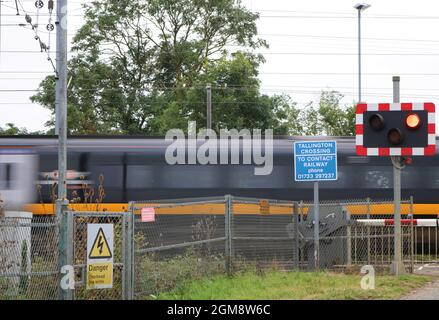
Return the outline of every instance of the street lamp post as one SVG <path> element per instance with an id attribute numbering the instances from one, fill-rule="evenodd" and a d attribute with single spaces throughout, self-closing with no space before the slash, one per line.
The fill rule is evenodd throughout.
<path id="1" fill-rule="evenodd" d="M 358 87 L 359 85 L 358 92 L 358 102 L 361 102 L 362 99 L 361 94 L 361 12 L 365 10 L 371 6 L 371 5 L 364 3 L 359 3 L 354 6 L 355 10 L 356 8 L 358 12 Z"/>

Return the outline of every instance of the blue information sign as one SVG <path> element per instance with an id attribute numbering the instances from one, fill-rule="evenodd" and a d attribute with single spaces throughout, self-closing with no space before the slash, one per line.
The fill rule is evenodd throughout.
<path id="1" fill-rule="evenodd" d="M 330 181 L 337 180 L 337 148 L 336 141 L 299 141 L 294 143 L 295 180 L 296 181 Z"/>

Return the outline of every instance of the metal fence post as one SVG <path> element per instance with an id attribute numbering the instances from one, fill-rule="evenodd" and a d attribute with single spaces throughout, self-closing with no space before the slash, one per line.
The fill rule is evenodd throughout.
<path id="1" fill-rule="evenodd" d="M 413 274 L 414 270 L 414 258 L 415 260 L 414 253 L 415 240 L 416 238 L 414 236 L 414 227 L 413 220 L 414 216 L 413 205 L 413 196 L 410 196 L 410 241 L 411 241 L 410 248 L 410 259 L 411 271 Z M 437 241 L 436 244 L 437 246 Z"/>
<path id="2" fill-rule="evenodd" d="M 232 214 L 232 199 L 231 195 L 226 195 L 225 198 L 225 263 L 226 273 L 230 276 L 232 273 L 232 230 L 231 226 Z"/>
<path id="3" fill-rule="evenodd" d="M 65 215 L 66 227 L 66 240 L 65 244 L 66 254 L 66 265 L 72 266 L 73 268 L 74 264 L 74 212 L 65 211 L 64 210 L 63 215 Z M 74 299 L 74 295 L 75 289 L 71 290 L 69 289 L 65 289 L 65 296 L 64 296 L 66 300 L 72 300 Z"/>
<path id="4" fill-rule="evenodd" d="M 61 269 L 66 265 L 68 265 L 67 250 L 68 245 L 67 222 L 68 217 L 66 214 L 68 206 L 68 200 L 64 199 L 60 199 L 56 201 L 56 217 L 58 225 L 58 239 L 57 237 L 58 245 L 58 272 L 61 272 Z M 59 298 L 62 300 L 67 300 L 69 299 L 67 290 L 61 288 L 61 280 L 59 283 Z"/>
<path id="5" fill-rule="evenodd" d="M 133 243 L 134 239 L 134 219 L 132 210 L 128 210 L 128 212 L 124 215 L 125 219 L 125 226 L 124 224 L 125 232 L 125 240 L 124 238 L 125 246 L 125 257 L 124 261 L 125 267 L 124 296 L 124 300 L 132 300 L 134 295 L 133 296 L 134 288 L 134 247 Z"/>
<path id="6" fill-rule="evenodd" d="M 298 225 L 299 221 L 298 214 L 299 214 L 298 209 L 298 204 L 295 200 L 293 203 L 293 212 L 294 218 L 293 216 L 294 222 L 294 247 L 295 245 L 294 252 L 294 267 L 298 269 L 299 269 L 299 234 Z"/>
<path id="7" fill-rule="evenodd" d="M 367 236 L 367 262 L 369 266 L 371 262 L 371 257 L 370 250 L 371 252 L 370 246 L 371 248 L 370 230 L 370 226 L 368 225 L 366 226 Z M 371 200 L 368 196 L 366 200 L 367 202 L 367 219 L 370 220 L 371 212 Z"/>
<path id="8" fill-rule="evenodd" d="M 347 239 L 347 265 L 349 268 L 352 264 L 352 240 L 351 229 L 350 214 L 349 209 L 348 211 L 346 207 L 345 210 L 345 211 L 347 223 L 346 233 Z"/>

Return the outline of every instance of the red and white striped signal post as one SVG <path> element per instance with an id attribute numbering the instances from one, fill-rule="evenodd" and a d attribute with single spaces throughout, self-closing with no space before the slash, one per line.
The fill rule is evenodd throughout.
<path id="1" fill-rule="evenodd" d="M 425 156 L 434 155 L 436 150 L 435 119 L 435 105 L 432 103 L 375 103 L 371 104 L 363 103 L 358 103 L 356 113 L 356 151 L 358 156 Z"/>
<path id="2" fill-rule="evenodd" d="M 411 156 L 431 156 L 435 154 L 436 150 L 435 105 L 431 103 L 399 103 L 399 77 L 393 77 L 393 97 L 394 103 L 380 103 L 376 104 L 358 103 L 356 111 L 356 153 L 360 156 L 372 156 L 391 157 L 393 166 L 394 186 L 394 258 L 392 269 L 393 275 L 399 275 L 405 272 L 402 260 L 401 227 L 400 205 L 401 199 L 401 170 L 405 164 L 411 163 Z"/>

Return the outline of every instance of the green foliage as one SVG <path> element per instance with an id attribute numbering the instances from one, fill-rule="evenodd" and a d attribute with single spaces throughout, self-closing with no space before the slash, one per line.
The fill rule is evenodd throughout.
<path id="1" fill-rule="evenodd" d="M 180 1 L 166 0 L 139 1 L 119 0 L 105 0 L 85 5 L 85 23 L 73 39 L 74 57 L 68 62 L 71 79 L 68 93 L 69 131 L 76 134 L 104 133 L 121 134 L 154 134 L 166 132 L 170 127 L 182 127 L 182 120 L 203 118 L 199 101 L 194 105 L 194 98 L 199 98 L 200 92 L 190 92 L 195 84 L 206 84 L 200 80 L 210 78 L 214 82 L 215 75 L 208 75 L 212 68 L 221 72 L 230 44 L 250 49 L 267 46 L 265 41 L 257 38 L 256 20 L 258 16 L 245 8 L 236 0 L 184 0 Z M 54 77 L 48 77 L 40 84 L 38 93 L 30 99 L 54 111 Z M 243 77 L 251 76 L 255 80 L 256 65 L 261 57 L 248 55 Z M 245 109 L 238 122 L 245 118 L 251 108 L 260 104 L 257 91 L 248 97 L 252 102 Z M 260 116 L 261 110 L 255 110 L 259 117 L 257 122 L 250 127 L 258 128 L 261 122 Z M 270 103 L 264 98 L 261 109 L 267 109 Z M 229 78 L 228 84 L 234 84 L 234 76 L 239 75 L 235 72 Z M 229 118 L 237 113 L 230 107 Z M 237 101 L 241 96 L 235 95 L 232 100 Z M 224 105 L 230 105 L 230 100 L 226 100 Z M 46 125 L 53 126 L 53 119 Z M 253 68 L 249 68 L 248 63 L 253 63 Z"/>
<path id="2" fill-rule="evenodd" d="M 341 94 L 335 91 L 325 91 L 327 92 L 322 92 L 319 105 L 319 113 L 321 118 L 322 130 L 326 135 L 335 136 L 351 136 L 355 135 L 355 109 L 354 105 L 347 108 L 340 107 L 340 101 L 343 97 Z"/>
<path id="3" fill-rule="evenodd" d="M 341 95 L 333 91 L 323 93 L 318 108 L 310 104 L 301 110 L 285 95 L 268 96 L 260 93 L 258 69 L 264 57 L 252 53 L 254 49 L 268 46 L 265 41 L 257 37 L 256 22 L 259 16 L 245 8 L 239 0 L 135 0 L 107 0 L 87 3 L 85 7 L 84 25 L 78 31 L 73 40 L 73 56 L 69 63 L 68 114 L 69 134 L 127 134 L 162 135 L 172 128 L 187 130 L 188 121 L 196 121 L 199 129 L 206 124 L 206 83 L 212 83 L 213 128 L 217 133 L 221 129 L 273 129 L 276 135 L 352 135 L 354 131 L 354 108 L 340 108 Z M 55 112 L 55 78 L 50 76 L 40 83 L 37 94 L 30 99 Z M 54 119 L 45 124 L 51 128 L 48 133 L 53 133 Z M 232 46 L 239 47 L 242 51 L 229 51 Z M 11 127 L 8 131 L 15 132 L 20 129 Z"/>
<path id="4" fill-rule="evenodd" d="M 178 103 L 176 97 L 171 97 L 170 107 L 164 113 L 160 120 L 160 126 L 162 133 L 171 128 L 178 128 L 186 130 L 188 121 L 196 121 L 199 127 L 204 126 L 206 122 L 206 91 L 203 84 L 211 83 L 213 87 L 212 92 L 212 127 L 217 133 L 221 129 L 231 129 L 256 128 L 261 129 L 272 128 L 275 134 L 287 134 L 288 130 L 284 120 L 289 110 L 295 110 L 288 97 L 275 95 L 270 97 L 259 93 L 259 82 L 257 78 L 259 62 L 248 55 L 240 52 L 233 55 L 231 60 L 224 56 L 215 63 L 207 66 L 206 74 L 200 77 L 192 88 L 185 91 L 185 96 Z"/>
<path id="5" fill-rule="evenodd" d="M 261 276 L 253 271 L 247 271 L 237 274 L 231 278 L 223 275 L 187 282 L 172 291 L 158 295 L 157 299 L 193 300 L 191 299 L 210 300 L 254 300 L 301 299 L 323 299 L 327 300 L 342 299 L 396 299 L 409 292 L 426 284 L 431 278 L 426 276 L 412 275 L 396 277 L 392 276 L 376 276 L 376 288 L 372 290 L 363 290 L 360 285 L 361 275 L 347 275 L 328 272 L 285 272 L 277 270 L 269 270 Z"/>
<path id="6" fill-rule="evenodd" d="M 316 106 L 312 103 L 310 103 L 303 108 L 300 112 L 292 111 L 293 113 L 288 117 L 289 133 L 293 135 L 316 136 L 351 136 L 355 135 L 355 106 L 341 106 L 341 99 L 344 97 L 338 91 L 322 91 L 318 106 Z"/>
<path id="7" fill-rule="evenodd" d="M 194 280 L 198 280 L 220 274 L 225 273 L 224 262 L 224 258 L 220 255 L 199 255 L 196 251 L 189 249 L 183 253 L 167 258 L 152 254 L 136 257 L 136 273 L 135 275 L 136 291 L 142 294 L 141 298 L 149 298 L 162 292 L 173 290 L 179 286 Z"/>
<path id="8" fill-rule="evenodd" d="M 3 135 L 16 135 L 25 134 L 29 134 L 26 128 L 19 128 L 12 123 L 7 123 L 5 128 L 1 128 L 0 126 L 0 136 Z"/>
<path id="9" fill-rule="evenodd" d="M 30 132 L 25 128 L 18 128 L 15 124 L 11 123 L 7 123 L 6 126 L 6 128 L 1 128 L 0 126 L 0 136 L 4 136 L 21 135 L 43 135 L 46 133 L 43 131 Z"/>

